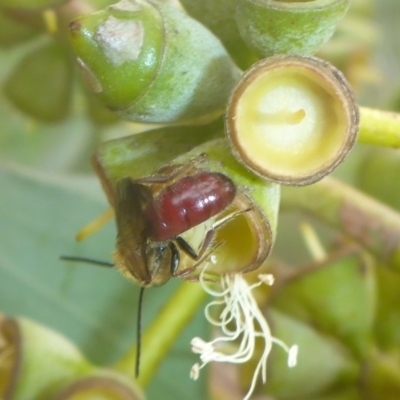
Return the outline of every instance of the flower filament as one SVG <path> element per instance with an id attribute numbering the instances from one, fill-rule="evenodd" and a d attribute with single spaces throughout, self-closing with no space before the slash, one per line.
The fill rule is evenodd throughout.
<path id="1" fill-rule="evenodd" d="M 294 345 L 290 348 L 282 341 L 272 336 L 269 325 L 260 310 L 252 293 L 254 288 L 262 284 L 273 285 L 273 275 L 259 275 L 260 281 L 252 285 L 248 284 L 241 274 L 227 274 L 221 277 L 221 290 L 215 291 L 204 279 L 204 268 L 200 276 L 200 282 L 207 293 L 217 298 L 206 306 L 205 313 L 206 319 L 213 325 L 220 328 L 223 334 L 208 343 L 198 337 L 193 338 L 191 342 L 193 352 L 200 355 L 201 365 L 197 363 L 193 366 L 190 375 L 192 379 L 197 379 L 202 368 L 211 361 L 237 363 L 243 363 L 250 360 L 256 351 L 256 338 L 264 339 L 264 349 L 254 372 L 250 387 L 244 400 L 248 400 L 253 392 L 259 376 L 261 375 L 262 381 L 266 383 L 266 375 L 267 359 L 274 342 L 288 353 L 288 367 L 295 367 L 297 360 L 298 345 Z M 234 345 L 230 346 L 228 351 L 224 352 L 217 349 L 223 345 L 231 344 L 240 338 L 239 348 Z M 224 306 L 217 320 L 212 316 L 211 308 Z"/>

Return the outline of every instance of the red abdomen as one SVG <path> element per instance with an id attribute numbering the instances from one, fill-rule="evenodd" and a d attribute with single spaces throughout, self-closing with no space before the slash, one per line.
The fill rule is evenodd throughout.
<path id="1" fill-rule="evenodd" d="M 236 193 L 236 189 L 232 181 L 224 175 L 219 173 L 203 172 L 183 178 L 162 190 L 156 198 L 148 204 L 144 211 L 146 221 L 148 238 L 155 241 L 165 241 L 177 236 L 195 226 L 204 222 L 226 208 L 233 200 Z"/>

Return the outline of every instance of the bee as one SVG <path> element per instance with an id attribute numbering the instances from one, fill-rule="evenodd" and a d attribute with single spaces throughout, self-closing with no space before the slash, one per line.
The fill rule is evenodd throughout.
<path id="1" fill-rule="evenodd" d="M 226 209 L 234 200 L 236 193 L 236 188 L 232 180 L 222 173 L 190 168 L 190 174 L 184 175 L 189 170 L 183 166 L 175 166 L 162 169 L 155 175 L 135 180 L 128 177 L 121 180 L 116 184 L 115 199 L 116 223 L 118 232 L 116 248 L 114 258 L 117 268 L 126 276 L 143 287 L 164 285 L 171 277 L 183 277 L 189 274 L 190 270 L 185 270 L 178 272 L 181 252 L 185 252 L 192 260 L 200 260 L 210 247 L 218 224 L 206 231 L 201 247 L 197 253 L 180 235 L 192 228 L 204 223 Z"/>

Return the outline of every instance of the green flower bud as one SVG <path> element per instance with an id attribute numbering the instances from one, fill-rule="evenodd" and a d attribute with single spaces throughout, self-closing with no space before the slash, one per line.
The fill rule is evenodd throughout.
<path id="1" fill-rule="evenodd" d="M 302 1 L 280 0 L 239 0 L 237 10 L 237 22 L 240 33 L 245 42 L 261 57 L 265 57 L 278 54 L 312 55 L 332 36 L 337 26 L 345 14 L 350 4 L 350 0 L 314 0 Z"/>
<path id="2" fill-rule="evenodd" d="M 83 16 L 71 23 L 71 42 L 93 91 L 97 93 L 104 103 L 123 118 L 141 122 L 160 122 L 187 121 L 221 113 L 231 90 L 241 73 L 231 60 L 221 44 L 206 28 L 177 10 L 167 5 L 139 0 L 124 0 L 99 12 Z"/>
<path id="3" fill-rule="evenodd" d="M 208 28 L 219 38 L 235 61 L 242 69 L 246 69 L 250 67 L 252 63 L 256 62 L 258 59 L 250 48 L 249 48 L 240 35 L 235 18 L 238 0 L 180 0 L 180 2 L 191 16 L 199 21 Z"/>
<path id="4" fill-rule="evenodd" d="M 35 118 L 50 122 L 57 121 L 63 118 L 68 114 L 69 110 L 72 91 L 72 84 L 73 64 L 67 49 L 58 43 L 52 42 L 27 54 L 19 63 L 5 82 L 4 91 L 8 99 L 19 109 Z"/>

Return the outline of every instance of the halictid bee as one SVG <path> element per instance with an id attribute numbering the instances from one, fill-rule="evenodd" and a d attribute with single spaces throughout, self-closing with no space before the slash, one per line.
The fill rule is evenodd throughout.
<path id="1" fill-rule="evenodd" d="M 128 177 L 119 181 L 116 186 L 115 199 L 115 209 L 118 234 L 114 258 L 116 265 L 124 275 L 132 279 L 142 287 L 163 285 L 171 277 L 183 277 L 190 273 L 190 269 L 178 272 L 181 251 L 194 260 L 200 260 L 211 245 L 215 230 L 219 224 L 206 231 L 199 252 L 195 251 L 180 235 L 192 228 L 208 220 L 227 208 L 234 200 L 237 191 L 234 184 L 225 174 L 180 166 L 164 167 L 155 175 L 135 180 Z"/>
<path id="2" fill-rule="evenodd" d="M 226 175 L 216 172 L 210 172 L 197 168 L 191 163 L 187 165 L 164 166 L 153 175 L 135 180 L 129 177 L 124 178 L 116 183 L 114 195 L 114 208 L 118 233 L 114 258 L 115 265 L 123 275 L 140 285 L 137 331 L 137 353 L 136 376 L 139 376 L 139 369 L 141 318 L 141 306 L 145 287 L 164 285 L 171 277 L 191 278 L 191 274 L 207 255 L 219 246 L 219 243 L 213 244 L 214 235 L 217 229 L 246 210 L 227 212 L 220 219 L 217 215 L 226 210 L 234 201 L 236 194 L 236 186 Z M 204 223 L 204 227 L 201 231 L 201 242 L 197 251 L 181 236 L 188 231 Z M 87 262 L 110 267 L 114 264 L 80 257 L 61 256 L 61 260 Z M 195 262 L 188 267 L 179 270 L 182 252 Z M 206 224 L 209 219 L 213 220 L 213 224 Z"/>

